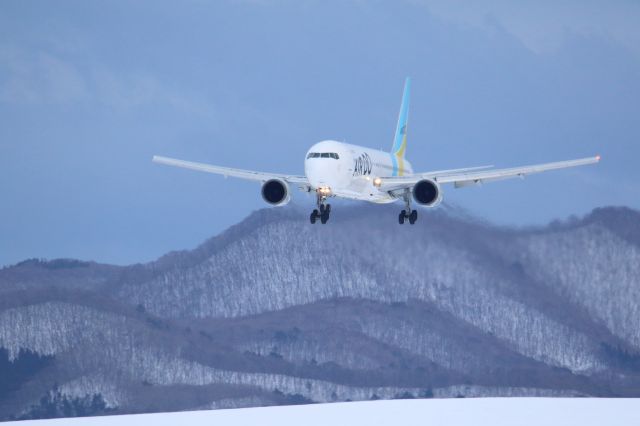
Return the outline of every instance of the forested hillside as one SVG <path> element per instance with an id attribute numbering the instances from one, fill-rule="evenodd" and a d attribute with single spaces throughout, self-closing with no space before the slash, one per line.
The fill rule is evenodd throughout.
<path id="1" fill-rule="evenodd" d="M 449 213 L 424 211 L 415 226 L 397 226 L 394 207 L 337 208 L 326 226 L 310 226 L 306 213 L 294 207 L 261 210 L 192 251 L 171 253 L 151 263 L 120 267 L 73 260 L 30 260 L 0 270 L 0 419 L 235 407 L 386 398 L 505 396 L 640 396 L 640 213 L 626 208 L 601 208 L 584 217 L 530 229 L 508 229 Z"/>

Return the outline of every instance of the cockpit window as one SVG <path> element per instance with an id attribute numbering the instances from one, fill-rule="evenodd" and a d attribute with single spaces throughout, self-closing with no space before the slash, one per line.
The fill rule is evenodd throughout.
<path id="1" fill-rule="evenodd" d="M 314 153 L 312 152 L 308 154 L 307 159 L 312 158 L 332 158 L 337 160 L 339 157 L 337 153 Z"/>

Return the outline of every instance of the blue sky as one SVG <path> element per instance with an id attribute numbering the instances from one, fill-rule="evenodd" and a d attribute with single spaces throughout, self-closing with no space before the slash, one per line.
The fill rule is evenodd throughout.
<path id="1" fill-rule="evenodd" d="M 460 190 L 445 187 L 445 199 L 495 223 L 511 225 L 540 224 L 610 204 L 640 207 L 640 3 L 634 1 L 490 2 L 440 1 L 185 1 L 180 3 L 156 1 L 4 1 L 0 5 L 0 266 L 31 257 L 70 257 L 123 264 L 150 260 L 170 250 L 190 248 L 264 206 L 257 184 L 155 165 L 149 159 L 156 154 L 237 167 L 288 173 L 303 173 L 303 156 L 310 144 L 329 138 L 385 149 L 390 148 L 405 75 L 412 77 L 408 156 L 416 170 L 428 170 L 490 164 L 510 166 L 603 154 L 601 165 Z M 312 208 L 313 200 L 297 193 L 293 202 Z"/>

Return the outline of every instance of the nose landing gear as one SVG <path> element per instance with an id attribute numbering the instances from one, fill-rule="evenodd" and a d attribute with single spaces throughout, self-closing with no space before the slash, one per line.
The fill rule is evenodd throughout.
<path id="1" fill-rule="evenodd" d="M 322 224 L 326 224 L 329 219 L 330 214 L 331 210 L 331 205 L 326 203 L 327 197 L 326 195 L 322 195 L 319 191 L 317 197 L 317 202 L 318 208 L 314 209 L 310 216 L 310 220 L 311 224 L 315 224 L 318 218 Z"/>

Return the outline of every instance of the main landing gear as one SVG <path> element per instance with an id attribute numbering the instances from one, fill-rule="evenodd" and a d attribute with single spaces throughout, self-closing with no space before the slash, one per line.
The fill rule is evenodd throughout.
<path id="1" fill-rule="evenodd" d="M 318 198 L 317 202 L 318 208 L 313 210 L 310 216 L 310 220 L 311 224 L 315 224 L 318 218 L 322 224 L 326 224 L 329 218 L 331 210 L 331 205 L 326 203 L 327 197 L 322 195 L 318 194 Z"/>
<path id="2" fill-rule="evenodd" d="M 402 210 L 399 215 L 399 224 L 404 224 L 406 218 L 412 226 L 416 221 L 417 219 L 417 210 L 410 210 L 410 214 L 409 212 L 408 214 L 406 210 Z"/>
<path id="3" fill-rule="evenodd" d="M 408 193 L 405 193 L 404 197 L 405 205 L 405 209 L 400 212 L 398 219 L 400 225 L 404 224 L 407 218 L 409 222 L 412 226 L 417 220 L 417 210 L 412 210 L 410 204 L 410 197 Z"/>

